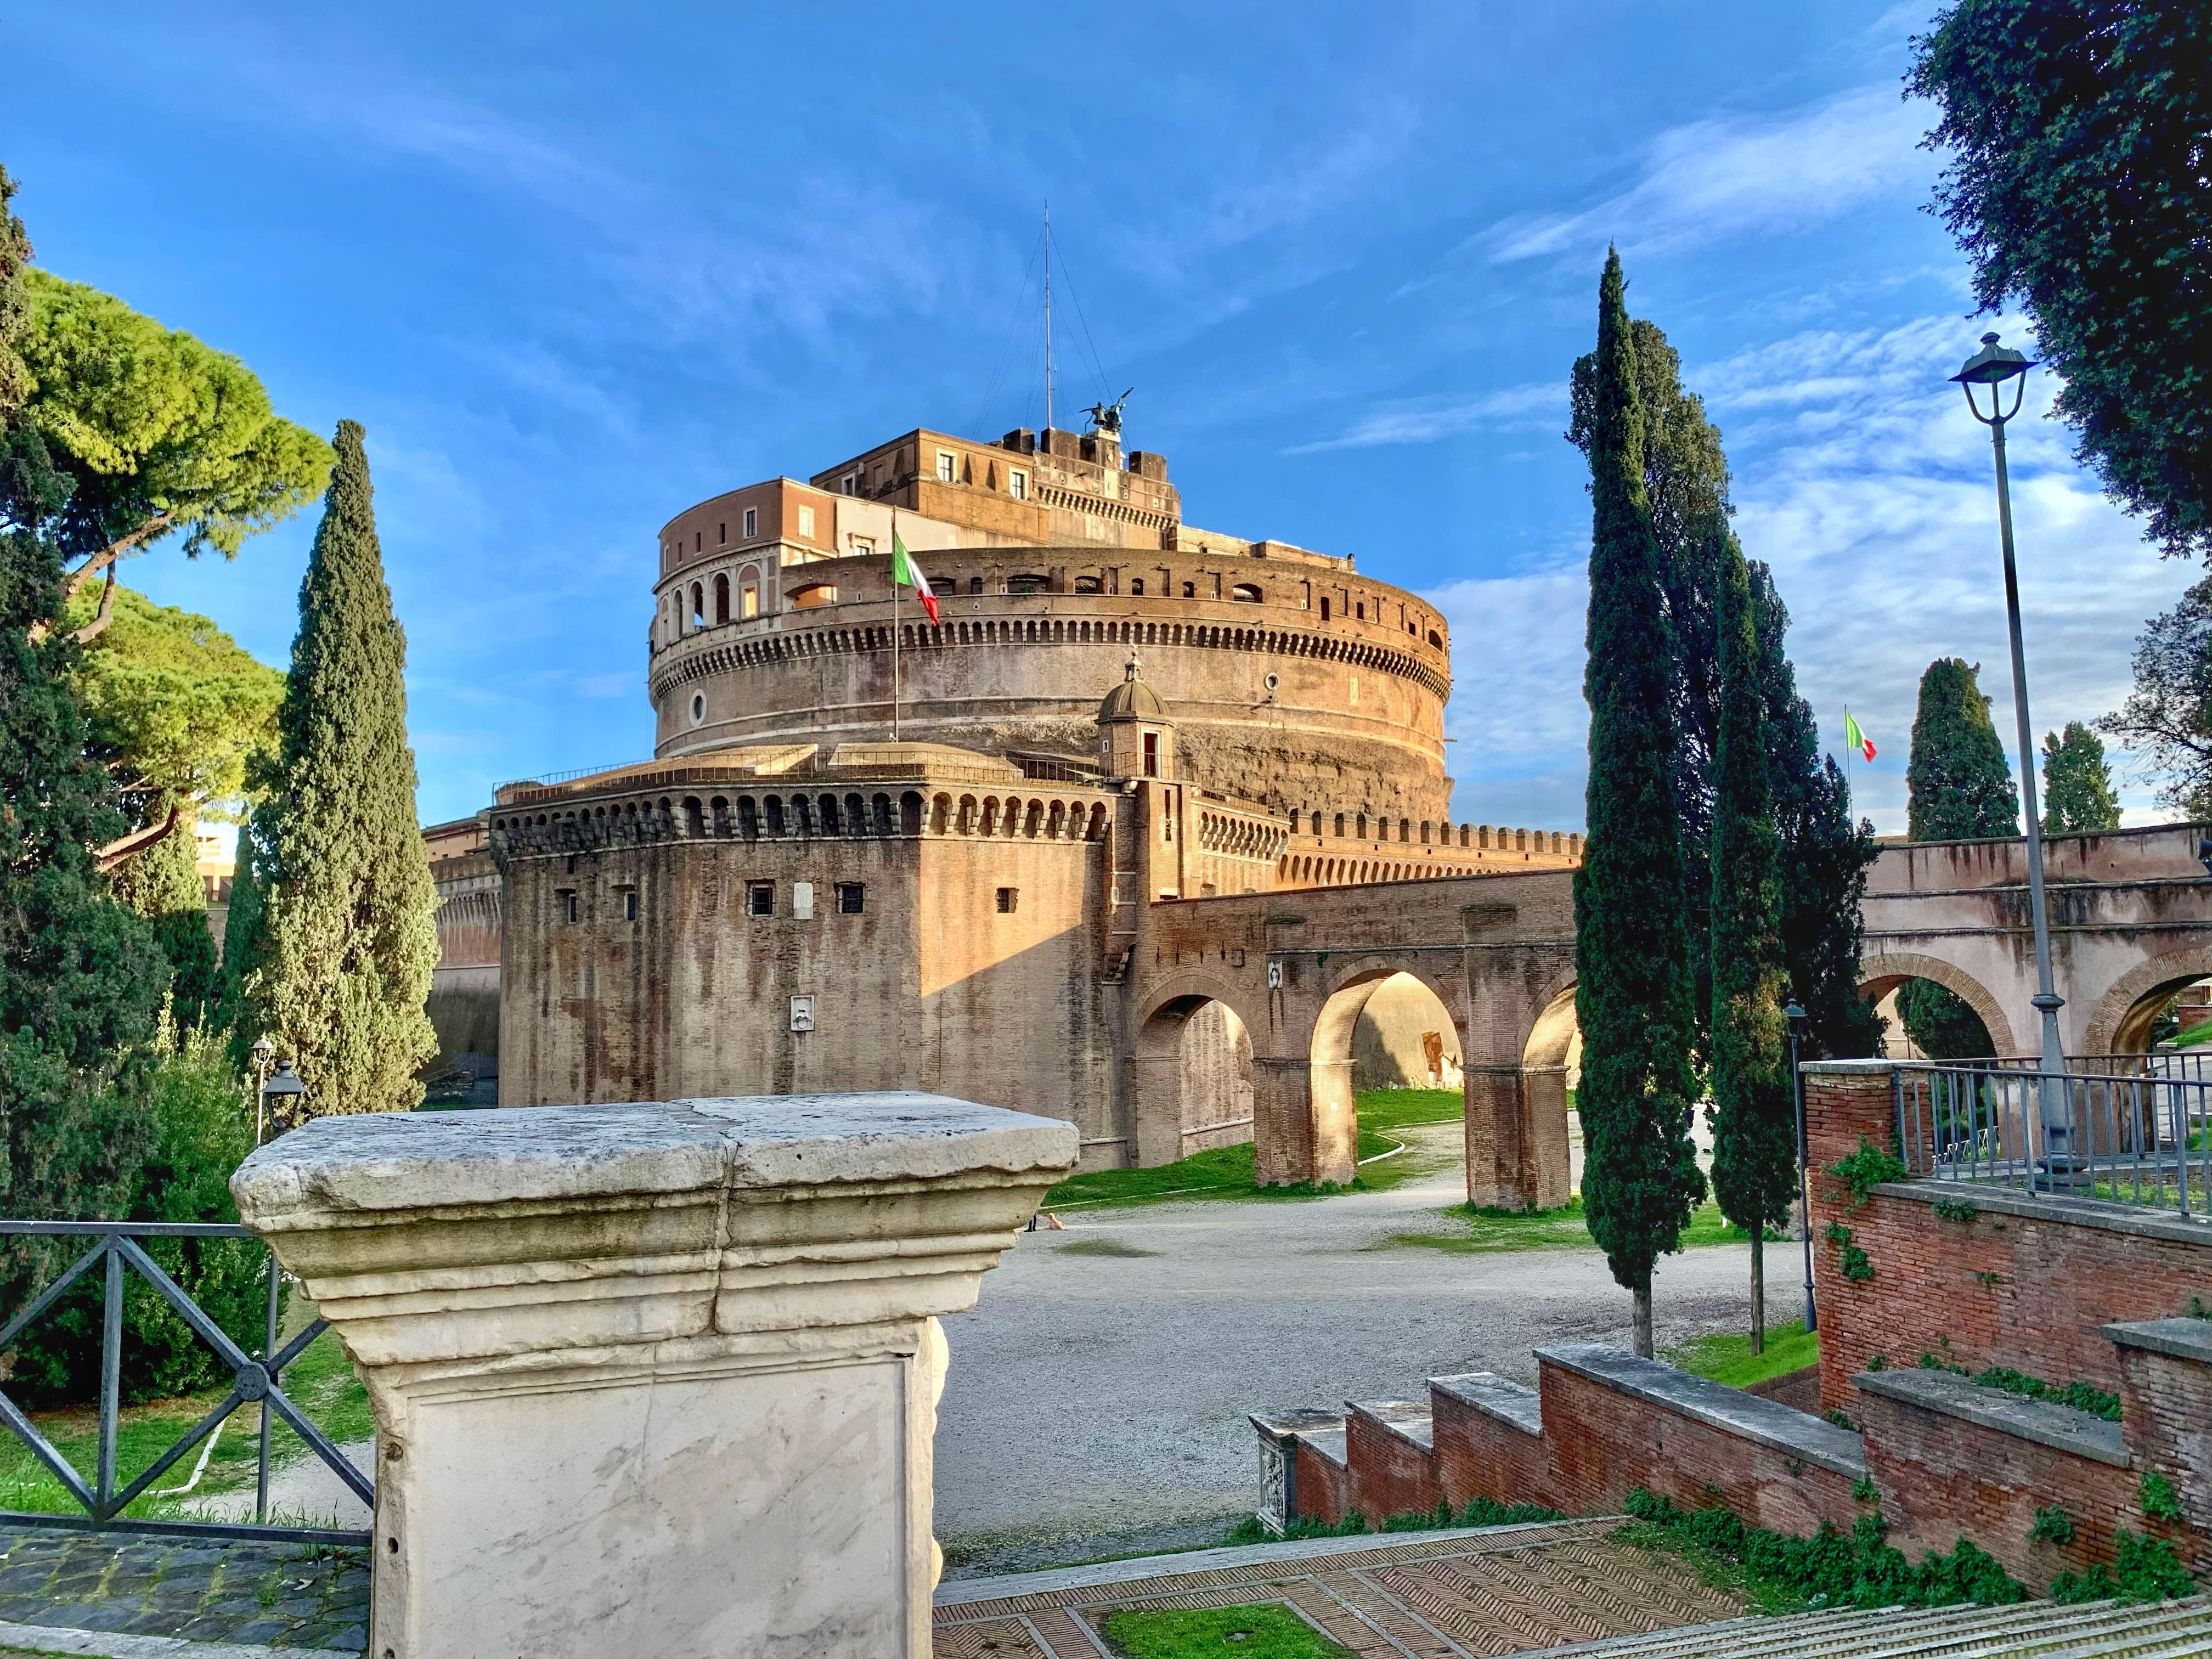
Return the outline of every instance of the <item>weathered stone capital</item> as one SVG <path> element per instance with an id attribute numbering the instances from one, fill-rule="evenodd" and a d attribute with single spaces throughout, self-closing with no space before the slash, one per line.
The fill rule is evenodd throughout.
<path id="1" fill-rule="evenodd" d="M 253 1153 L 230 1182 L 244 1222 L 268 1240 L 365 1365 L 484 1359 L 528 1354 L 566 1361 L 607 1346 L 912 1320 L 963 1310 L 1042 1191 L 1074 1163 L 1077 1137 L 1072 1125 L 925 1094 L 892 1092 L 322 1118 Z"/>
<path id="2" fill-rule="evenodd" d="M 371 1651 L 381 1659 L 478 1659 L 502 1652 L 570 1659 L 614 1652 L 677 1659 L 769 1652 L 799 1659 L 890 1655 L 927 1659 L 930 1644 L 932 1436 L 946 1356 L 934 1316 L 973 1306 L 981 1279 L 1079 1150 L 1073 1125 L 925 1094 L 888 1092 L 321 1119 L 253 1154 L 231 1181 L 242 1218 L 303 1281 L 362 1373 L 377 1419 L 378 1461 Z"/>

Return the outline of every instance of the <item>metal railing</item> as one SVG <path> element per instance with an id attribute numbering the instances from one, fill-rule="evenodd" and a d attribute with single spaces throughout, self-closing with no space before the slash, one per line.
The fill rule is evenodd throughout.
<path id="1" fill-rule="evenodd" d="M 266 1328 L 263 1354 L 258 1358 L 241 1350 L 135 1241 L 143 1238 L 252 1239 L 243 1226 L 217 1224 L 72 1222 L 0 1219 L 0 1236 L 80 1237 L 95 1240 L 83 1255 L 0 1328 L 0 1353 L 10 1348 L 25 1330 L 97 1264 L 105 1269 L 97 1467 L 90 1486 L 15 1401 L 0 1390 L 0 1420 L 21 1440 L 85 1513 L 77 1515 L 0 1510 L 0 1521 L 95 1530 L 283 1540 L 365 1547 L 372 1540 L 368 1530 L 274 1525 L 267 1523 L 271 1429 L 280 1417 L 362 1503 L 374 1508 L 374 1486 L 281 1389 L 281 1375 L 328 1326 L 319 1317 L 278 1349 L 281 1269 L 269 1253 Z M 230 1392 L 133 1480 L 118 1486 L 117 1461 L 126 1270 L 137 1273 L 234 1373 Z M 261 1406 L 254 1522 L 141 1519 L 124 1516 L 125 1510 L 242 1406 Z"/>
<path id="2" fill-rule="evenodd" d="M 1899 1150 L 1909 1176 L 2172 1210 L 2192 1220 L 2212 1218 L 2212 1084 L 2194 1062 L 2168 1066 L 2178 1056 L 2153 1054 L 2081 1058 L 2114 1068 L 2100 1072 L 2071 1069 L 2062 1077 L 2009 1060 L 1940 1065 L 1899 1061 L 1894 1070 Z"/>

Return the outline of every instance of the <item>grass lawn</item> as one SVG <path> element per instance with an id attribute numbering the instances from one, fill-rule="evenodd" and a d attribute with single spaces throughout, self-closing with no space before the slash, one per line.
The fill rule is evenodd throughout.
<path id="1" fill-rule="evenodd" d="M 1765 1354 L 1752 1355 L 1749 1334 L 1715 1334 L 1693 1340 L 1663 1355 L 1668 1364 L 1731 1387 L 1742 1388 L 1818 1364 L 1819 1344 L 1817 1333 L 1806 1333 L 1800 1320 L 1768 1327 Z"/>
<path id="2" fill-rule="evenodd" d="M 1391 1130 L 1412 1125 L 1458 1121 L 1463 1109 L 1461 1094 L 1453 1091 L 1398 1090 L 1362 1092 L 1358 1097 L 1358 1154 L 1364 1166 L 1352 1188 L 1317 1190 L 1310 1187 L 1262 1188 L 1255 1186 L 1255 1153 L 1251 1143 L 1214 1149 L 1157 1168 L 1104 1170 L 1072 1176 L 1048 1191 L 1043 1208 L 1103 1207 L 1152 1201 L 1169 1196 L 1185 1198 L 1304 1199 L 1324 1195 L 1328 1190 L 1373 1190 L 1391 1187 L 1421 1170 L 1420 1161 L 1405 1154 L 1373 1164 L 1366 1163 L 1405 1144 Z"/>
<path id="3" fill-rule="evenodd" d="M 1103 1630 L 1110 1645 L 1127 1659 L 1349 1659 L 1350 1651 L 1321 1633 L 1280 1604 L 1152 1611 L 1125 1610 L 1108 1614 Z"/>
<path id="4" fill-rule="evenodd" d="M 369 1438 L 374 1423 L 364 1389 L 331 1334 L 325 1332 L 285 1371 L 282 1382 L 287 1395 L 327 1437 L 340 1445 Z M 228 1392 L 218 1390 L 125 1408 L 118 1414 L 117 1462 L 118 1485 L 128 1485 Z M 44 1513 L 76 1513 L 80 1509 L 24 1443 L 12 1435 L 0 1436 L 0 1508 Z M 216 1445 L 191 1497 L 252 1488 L 257 1478 L 258 1410 L 248 1405 L 235 1411 L 220 1429 Z M 33 1413 L 33 1421 L 90 1486 L 97 1467 L 98 1415 L 94 1405 Z M 204 1441 L 125 1512 L 135 1519 L 191 1518 L 185 1499 L 161 1491 L 183 1486 L 191 1477 Z M 270 1436 L 272 1467 L 312 1455 L 295 1432 L 279 1419 Z M 292 1329 L 304 1328 L 304 1312 Z"/>
<path id="5" fill-rule="evenodd" d="M 1423 1249 L 1469 1255 L 1555 1248 L 1593 1248 L 1578 1195 L 1566 1205 L 1547 1211 L 1517 1212 L 1451 1205 L 1437 1212 L 1455 1224 L 1450 1231 L 1394 1233 L 1370 1249 Z M 1717 1205 L 1708 1201 L 1695 1212 L 1681 1239 L 1684 1249 L 1748 1241 L 1748 1233 L 1728 1222 Z"/>

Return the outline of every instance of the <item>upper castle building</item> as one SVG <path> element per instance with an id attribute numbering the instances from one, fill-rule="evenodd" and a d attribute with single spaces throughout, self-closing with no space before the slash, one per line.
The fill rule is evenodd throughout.
<path id="1" fill-rule="evenodd" d="M 1155 910 L 1215 896 L 1575 864 L 1581 837 L 1449 822 L 1442 716 L 1450 687 L 1446 623 L 1415 594 L 1358 576 L 1351 559 L 1192 528 L 1159 454 L 1121 449 L 1117 433 L 1014 432 L 988 444 L 920 428 L 809 477 L 752 483 L 684 509 L 661 532 L 647 669 L 657 732 L 653 759 L 568 781 L 507 785 L 480 821 L 499 872 L 499 1100 L 511 1104 L 911 1086 L 1071 1119 L 1082 1129 L 1086 1166 L 1161 1162 L 1252 1136 L 1251 1044 L 1225 1004 L 1192 1011 L 1172 1062 L 1184 1075 L 1175 1090 L 1139 1088 L 1138 1024 L 1123 996 Z M 893 528 L 932 579 L 940 618 L 891 592 Z M 468 895 L 479 934 L 485 894 Z"/>

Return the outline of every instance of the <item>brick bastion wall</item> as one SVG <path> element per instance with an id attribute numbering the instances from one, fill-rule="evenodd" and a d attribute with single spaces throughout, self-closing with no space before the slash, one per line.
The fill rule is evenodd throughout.
<path id="1" fill-rule="evenodd" d="M 1873 1277 L 1844 1280 L 1836 1244 L 1817 1246 L 1823 1417 L 1597 1344 L 1538 1348 L 1536 1389 L 1487 1373 L 1428 1378 L 1427 1401 L 1347 1401 L 1340 1413 L 1313 1408 L 1258 1415 L 1266 1521 L 1388 1516 L 1486 1498 L 1592 1514 L 1614 1510 L 1638 1486 L 1690 1508 L 1723 1504 L 1747 1522 L 1799 1536 L 1879 1511 L 1895 1545 L 1914 1558 L 1970 1539 L 2037 1594 L 2059 1573 L 2112 1564 L 2121 1528 L 2164 1540 L 2199 1581 L 2212 1577 L 2212 1320 L 2191 1314 L 2212 1301 L 2212 1227 L 2129 1206 L 1912 1181 L 1876 1185 L 1862 1200 L 1825 1169 L 1861 1145 L 1891 1146 L 1896 1091 L 1889 1062 L 1844 1062 L 1807 1067 L 1808 1133 L 1816 1167 L 1813 1220 L 1816 1239 L 1837 1222 L 1870 1257 Z M 2119 1397 L 2119 1420 L 1977 1382 L 1970 1374 L 2000 1366 L 2057 1386 L 2080 1380 Z M 2030 1538 L 2039 1510 L 2063 1509 L 2073 1531 L 2065 1544 Z M 2154 1510 L 2155 1474 L 2179 1498 L 2179 1520 Z"/>

